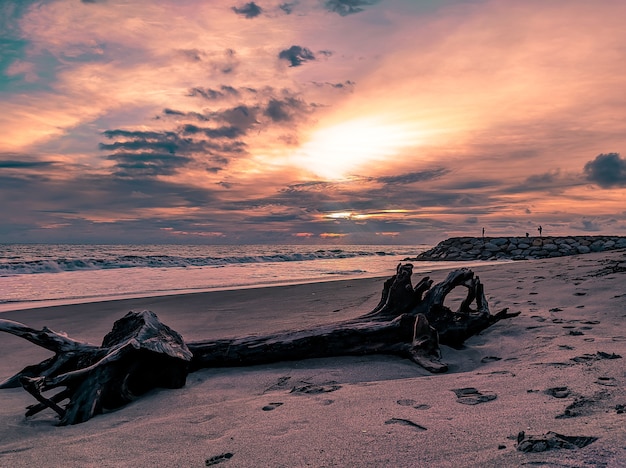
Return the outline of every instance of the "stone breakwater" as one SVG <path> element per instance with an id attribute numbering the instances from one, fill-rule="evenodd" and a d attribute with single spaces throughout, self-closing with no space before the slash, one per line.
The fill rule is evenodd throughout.
<path id="1" fill-rule="evenodd" d="M 498 260 L 503 259 L 520 260 L 557 257 L 618 249 L 626 249 L 626 237 L 616 236 L 570 236 L 568 237 L 488 237 L 484 238 L 468 237 L 455 237 L 444 240 L 435 247 L 420 254 L 416 257 L 404 259 L 408 261 L 454 261 L 477 260 Z"/>

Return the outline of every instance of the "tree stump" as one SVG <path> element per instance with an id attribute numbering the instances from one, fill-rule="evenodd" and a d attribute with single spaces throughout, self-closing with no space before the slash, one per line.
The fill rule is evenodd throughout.
<path id="1" fill-rule="evenodd" d="M 23 370 L 0 384 L 0 388 L 23 387 L 40 402 L 29 407 L 25 416 L 31 416 L 47 408 L 54 410 L 59 416 L 61 425 L 81 423 L 106 410 L 118 408 L 153 388 L 179 388 L 184 386 L 188 372 L 203 368 L 252 365 L 290 360 L 347 355 L 392 354 L 409 359 L 431 372 L 445 372 L 448 366 L 441 361 L 440 343 L 459 348 L 466 339 L 502 319 L 519 315 L 507 313 L 507 308 L 495 315 L 490 314 L 482 283 L 472 271 L 464 268 L 451 272 L 445 280 L 431 288 L 433 281 L 426 276 L 413 287 L 411 280 L 413 264 L 399 264 L 395 275 L 385 281 L 380 302 L 372 311 L 357 318 L 302 330 L 285 331 L 264 336 L 252 336 L 185 343 L 179 334 L 160 322 L 153 312 L 130 312 L 115 323 L 112 331 L 106 335 L 101 346 L 76 341 L 46 328 L 38 331 L 16 322 L 0 319 L 0 330 L 22 337 L 55 353 L 53 357 Z M 455 313 L 443 303 L 446 297 L 455 287 L 467 287 L 467 296 Z M 43 392 L 63 386 L 59 393 L 47 398 Z"/>
<path id="2" fill-rule="evenodd" d="M 47 328 L 36 330 L 16 322 L 0 319 L 0 330 L 22 337 L 55 353 L 52 357 L 36 365 L 26 367 L 21 372 L 1 383 L 0 388 L 13 388 L 21 386 L 35 397 L 40 403 L 28 406 L 26 416 L 32 416 L 47 408 L 54 410 L 60 418 L 60 425 L 81 423 L 104 411 L 120 407 L 155 387 L 180 388 L 185 384 L 192 355 L 179 334 L 160 322 L 154 312 L 130 312 L 115 323 L 111 332 L 106 335 L 100 347 L 71 339 Z M 58 387 L 64 387 L 61 391 L 48 398 L 42 393 Z M 65 400 L 70 400 L 63 408 L 59 403 Z"/>

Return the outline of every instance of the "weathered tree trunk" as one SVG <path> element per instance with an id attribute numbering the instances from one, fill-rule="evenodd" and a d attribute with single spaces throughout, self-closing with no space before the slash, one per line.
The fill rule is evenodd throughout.
<path id="1" fill-rule="evenodd" d="M 202 368 L 251 365 L 288 360 L 347 355 L 390 354 L 405 357 L 432 372 L 446 372 L 447 365 L 441 362 L 439 342 L 458 348 L 469 337 L 483 330 L 499 320 L 517 315 L 504 311 L 491 316 L 481 281 L 468 269 L 457 270 L 431 289 L 432 281 L 426 276 L 414 288 L 411 283 L 412 264 L 399 264 L 395 275 L 384 283 L 381 300 L 371 312 L 351 320 L 299 330 L 281 332 L 265 336 L 253 336 L 185 343 L 180 335 L 161 323 L 153 312 L 130 312 L 117 322 L 100 347 L 76 341 L 45 328 L 39 332 L 16 322 L 0 320 L 0 330 L 19 336 L 54 352 L 55 356 L 36 365 L 27 367 L 15 376 L 0 384 L 0 388 L 22 386 L 40 402 L 29 407 L 26 415 L 30 416 L 50 407 L 59 414 L 61 424 L 81 423 L 105 410 L 117 408 L 155 387 L 176 388 L 184 386 L 188 371 Z M 446 296 L 459 285 L 468 288 L 467 296 L 456 313 L 443 304 Z M 65 388 L 51 397 L 44 397 L 43 392 L 58 387 Z M 59 404 L 66 400 L 70 401 L 63 407 Z M 476 309 L 470 307 L 475 301 Z"/>
<path id="2" fill-rule="evenodd" d="M 439 343 L 458 348 L 468 338 L 500 320 L 518 314 L 508 314 L 506 309 L 495 315 L 491 315 L 481 282 L 470 269 L 461 269 L 451 272 L 446 279 L 428 291 L 433 282 L 426 276 L 414 288 L 411 284 L 412 264 L 398 265 L 397 274 L 385 282 L 380 303 L 369 313 L 347 321 L 315 327 L 306 330 L 290 331 L 264 336 L 252 336 L 240 338 L 191 342 L 188 346 L 193 355 L 192 368 L 250 365 L 280 361 L 344 355 L 393 354 L 411 359 L 431 372 L 444 372 L 448 367 L 440 361 Z M 457 286 L 467 287 L 468 293 L 457 312 L 451 311 L 444 303 L 445 297 Z M 473 301 L 477 306 L 476 310 L 471 308 Z M 429 292 L 422 298 L 423 291 Z"/>
<path id="3" fill-rule="evenodd" d="M 55 353 L 52 357 L 36 365 L 27 367 L 19 373 L 0 384 L 0 388 L 12 388 L 21 386 L 35 397 L 40 403 L 28 407 L 26 416 L 31 416 L 47 408 L 54 410 L 59 416 L 61 425 L 81 423 L 104 411 L 121 407 L 136 397 L 154 388 L 179 388 L 184 386 L 192 355 L 179 334 L 160 322 L 154 313 L 145 311 L 140 313 L 131 312 L 115 323 L 112 331 L 106 335 L 101 346 L 97 346 L 73 340 L 47 328 L 38 331 L 16 322 L 0 319 L 0 330 L 22 337 Z M 46 398 L 42 393 L 58 387 L 64 387 L 59 393 Z M 58 404 L 65 400 L 70 400 L 63 408 Z"/>

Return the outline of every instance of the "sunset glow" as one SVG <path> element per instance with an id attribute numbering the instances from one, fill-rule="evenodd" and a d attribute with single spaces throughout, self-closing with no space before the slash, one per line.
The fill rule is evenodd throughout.
<path id="1" fill-rule="evenodd" d="M 0 24 L 3 48 L 0 57 L 0 203 L 3 208 L 0 242 L 198 242 L 202 243 L 385 242 L 412 244 L 454 235 L 479 235 L 483 227 L 492 235 L 520 235 L 542 225 L 546 234 L 621 233 L 626 229 L 626 171 L 623 90 L 626 3 L 571 0 L 514 2 L 510 0 L 383 0 L 215 1 L 28 0 L 0 2 Z"/>
<path id="2" fill-rule="evenodd" d="M 379 164 L 398 155 L 399 150 L 410 147 L 415 147 L 419 144 L 418 133 L 399 125 L 386 124 L 378 122 L 375 118 L 354 120 L 319 129 L 311 137 L 296 153 L 295 163 L 323 178 L 333 180 L 339 180 L 356 173 L 371 172 L 367 165 Z"/>

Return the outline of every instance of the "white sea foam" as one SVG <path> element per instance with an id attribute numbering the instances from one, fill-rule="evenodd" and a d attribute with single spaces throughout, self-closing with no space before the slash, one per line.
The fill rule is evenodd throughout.
<path id="1" fill-rule="evenodd" d="M 117 298 L 159 295 L 331 280 L 385 276 L 394 274 L 397 263 L 430 247 L 426 245 L 404 246 L 304 246 L 282 245 L 277 246 L 245 245 L 230 246 L 132 245 L 17 245 L 0 245 L 0 311 L 20 309 L 45 305 L 95 301 Z M 416 271 L 449 267 L 453 265 L 421 261 Z"/>
<path id="2" fill-rule="evenodd" d="M 382 246 L 343 246 L 339 248 L 332 248 L 316 246 L 261 246 L 257 245 L 239 246 L 192 246 L 170 245 L 124 246 L 96 245 L 0 245 L 0 276 L 90 270 L 133 268 L 169 268 L 219 266 L 238 264 L 271 263 L 342 259 L 361 257 L 408 255 L 424 250 L 427 246 L 398 247 Z"/>

